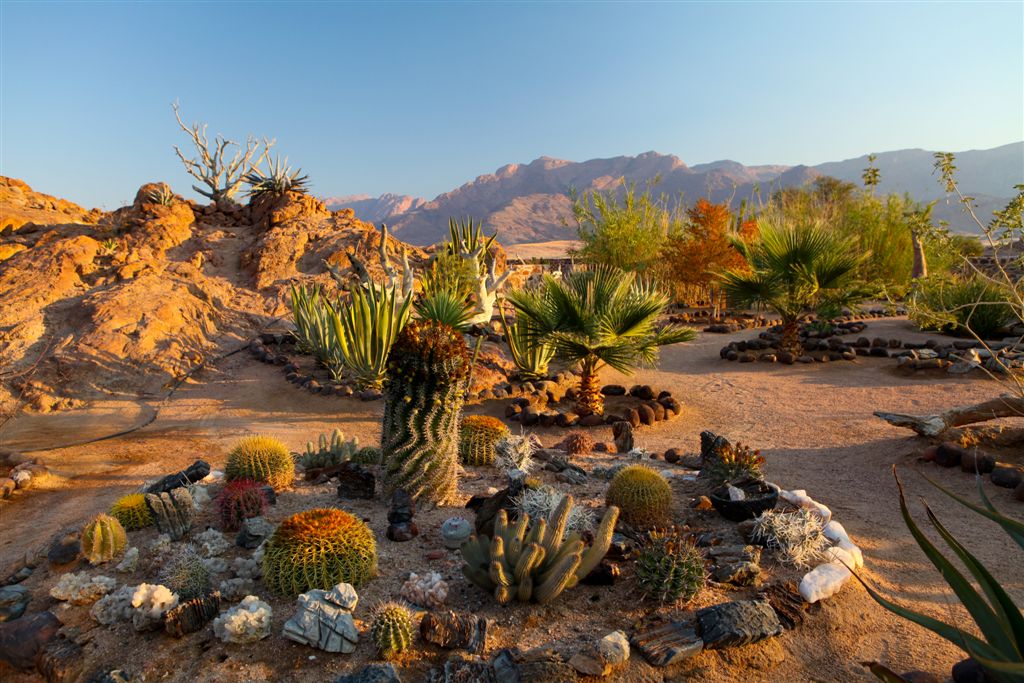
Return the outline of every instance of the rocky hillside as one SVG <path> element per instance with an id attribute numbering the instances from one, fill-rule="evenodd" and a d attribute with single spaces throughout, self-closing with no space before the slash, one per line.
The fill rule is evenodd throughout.
<path id="1" fill-rule="evenodd" d="M 372 266 L 381 235 L 372 225 L 355 218 L 352 209 L 331 212 L 316 198 L 295 194 L 222 211 L 174 196 L 168 204 L 153 202 L 153 190 L 166 186 L 154 183 L 140 188 L 132 205 L 110 213 L 91 211 L 34 191 L 21 181 L 2 177 L 0 185 L 0 345 L 0 410 L 5 414 L 21 406 L 38 411 L 61 409 L 101 396 L 152 398 L 163 396 L 170 385 L 207 360 L 236 348 L 253 334 L 285 316 L 288 285 L 299 280 L 330 281 L 325 261 L 347 270 L 353 252 Z M 422 263 L 426 255 L 411 247 L 411 262 Z M 393 254 L 404 246 L 391 237 Z"/>
<path id="2" fill-rule="evenodd" d="M 747 166 L 731 160 L 688 166 L 675 156 L 650 153 L 577 162 L 542 157 L 528 164 L 510 164 L 428 201 L 406 195 L 339 197 L 326 200 L 332 208 L 350 207 L 371 220 L 388 223 L 397 237 L 414 244 L 430 245 L 446 236 L 448 217 L 470 215 L 484 220 L 487 227 L 497 230 L 506 245 L 575 238 L 568 192 L 572 187 L 580 191 L 613 187 L 622 179 L 642 185 L 658 177 L 657 191 L 692 201 L 702 196 L 718 202 L 752 197 L 756 186 L 765 194 L 780 187 L 800 186 L 823 174 L 859 184 L 868 156 L 811 166 Z M 1016 183 L 1024 182 L 1024 142 L 991 149 L 957 153 L 959 176 L 963 190 L 978 199 L 979 216 L 986 217 L 1006 204 Z M 913 149 L 881 153 L 876 162 L 881 172 L 881 192 L 907 192 L 921 202 L 942 198 L 942 188 L 933 173 L 931 151 Z M 941 202 L 934 209 L 935 220 L 946 220 L 955 230 L 970 231 L 976 228 L 966 221 L 958 204 Z"/>

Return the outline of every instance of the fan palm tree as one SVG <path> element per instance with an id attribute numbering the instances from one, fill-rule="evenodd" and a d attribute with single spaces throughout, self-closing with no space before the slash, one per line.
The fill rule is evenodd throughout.
<path id="1" fill-rule="evenodd" d="M 530 290 L 518 290 L 508 293 L 507 299 L 521 316 L 528 320 L 536 343 L 547 343 L 563 361 L 580 366 L 580 381 L 575 410 L 580 415 L 602 414 L 603 405 L 598 373 L 606 365 L 627 374 L 639 366 L 652 364 L 656 360 L 658 347 L 694 339 L 695 330 L 673 326 L 655 328 L 655 322 L 669 302 L 668 296 L 655 288 L 649 281 L 638 278 L 636 274 L 605 266 L 599 266 L 591 270 L 573 272 L 560 280 L 547 275 L 541 287 Z"/>
<path id="2" fill-rule="evenodd" d="M 817 225 L 801 226 L 777 226 L 769 224 L 761 227 L 759 240 L 746 244 L 737 240 L 733 243 L 746 260 L 748 268 L 726 270 L 719 275 L 724 290 L 732 302 L 741 306 L 765 306 L 780 315 L 782 326 L 781 349 L 799 356 L 803 351 L 798 337 L 800 316 L 826 304 L 837 307 L 855 302 L 861 297 L 850 285 L 852 275 L 866 254 L 858 254 L 851 243 Z"/>

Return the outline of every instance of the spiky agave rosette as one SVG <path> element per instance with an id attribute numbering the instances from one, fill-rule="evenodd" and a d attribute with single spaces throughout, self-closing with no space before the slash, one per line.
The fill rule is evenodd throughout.
<path id="1" fill-rule="evenodd" d="M 407 324 L 392 347 L 388 361 L 388 374 L 385 386 L 381 449 L 383 482 L 387 492 L 403 487 L 415 501 L 444 505 L 454 501 L 458 483 L 458 426 L 470 365 L 468 350 L 461 334 L 445 324 L 420 320 Z"/>

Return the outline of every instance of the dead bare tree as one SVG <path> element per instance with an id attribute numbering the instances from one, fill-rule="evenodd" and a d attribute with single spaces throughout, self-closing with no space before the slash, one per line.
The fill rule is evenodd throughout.
<path id="1" fill-rule="evenodd" d="M 261 141 L 250 134 L 244 148 L 237 143 L 218 134 L 211 143 L 206 133 L 207 125 L 195 123 L 188 127 L 182 120 L 178 103 L 174 102 L 172 106 L 178 125 L 191 139 L 197 153 L 195 157 L 187 158 L 178 146 L 174 146 L 175 152 L 184 165 L 187 172 L 209 189 L 204 189 L 196 184 L 192 186 L 194 190 L 221 207 L 237 193 L 245 175 L 262 164 L 276 141 L 265 137 Z M 228 150 L 232 148 L 238 148 L 229 156 Z"/>

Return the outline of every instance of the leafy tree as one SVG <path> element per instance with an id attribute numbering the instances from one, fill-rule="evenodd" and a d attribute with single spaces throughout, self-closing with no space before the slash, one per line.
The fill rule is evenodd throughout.
<path id="1" fill-rule="evenodd" d="M 662 246 L 668 236 L 679 232 L 683 229 L 682 201 L 670 202 L 666 196 L 653 197 L 651 190 L 656 181 L 639 193 L 635 182 L 605 191 L 592 191 L 579 194 L 574 189 L 569 192 L 578 236 L 583 245 L 573 253 L 586 263 L 606 265 L 628 271 L 646 272 L 657 264 Z"/>
<path id="2" fill-rule="evenodd" d="M 858 296 L 849 285 L 862 258 L 847 240 L 814 224 L 803 226 L 761 224 L 760 239 L 750 244 L 734 242 L 747 261 L 747 268 L 727 270 L 720 274 L 723 288 L 731 299 L 744 306 L 764 306 L 776 312 L 782 320 L 782 338 L 781 349 L 799 355 L 802 351 L 798 337 L 800 317 L 824 304 L 837 306 L 853 302 Z"/>
<path id="3" fill-rule="evenodd" d="M 575 411 L 580 415 L 603 414 L 603 400 L 598 373 L 606 365 L 624 373 L 630 373 L 638 366 L 651 364 L 656 360 L 658 347 L 694 339 L 694 330 L 675 326 L 657 327 L 656 321 L 670 300 L 647 279 L 609 266 L 596 266 L 590 270 L 572 272 L 561 280 L 546 275 L 542 287 L 534 290 L 518 290 L 508 293 L 507 298 L 519 315 L 528 320 L 538 342 L 550 345 L 558 357 L 571 364 L 579 364 L 580 381 Z"/>

